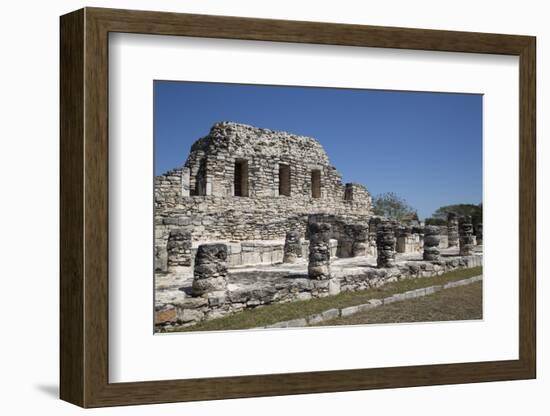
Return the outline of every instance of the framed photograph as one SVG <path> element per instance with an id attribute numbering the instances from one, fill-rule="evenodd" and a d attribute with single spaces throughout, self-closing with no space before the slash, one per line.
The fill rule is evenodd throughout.
<path id="1" fill-rule="evenodd" d="M 535 37 L 92 8 L 84 8 L 61 17 L 61 352 L 61 398 L 83 407 L 93 407 L 524 379 L 536 377 L 535 288 L 536 217 L 535 204 Z"/>

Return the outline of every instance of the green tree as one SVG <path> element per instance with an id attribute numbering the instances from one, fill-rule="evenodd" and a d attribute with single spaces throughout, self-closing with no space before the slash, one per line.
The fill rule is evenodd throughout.
<path id="1" fill-rule="evenodd" d="M 401 198 L 392 192 L 376 195 L 373 200 L 373 210 L 375 215 L 383 216 L 392 219 L 401 220 L 408 216 L 416 216 L 416 210 L 409 205 L 403 198 Z"/>
<path id="2" fill-rule="evenodd" d="M 430 217 L 432 218 L 427 218 L 425 221 L 425 225 L 431 225 L 442 226 L 447 224 L 447 219 L 437 218 Z"/>
<path id="3" fill-rule="evenodd" d="M 446 220 L 447 216 L 449 212 L 453 212 L 460 216 L 471 216 L 474 222 L 482 222 L 482 204 L 477 205 L 473 204 L 456 204 L 454 205 L 443 206 L 439 208 L 433 213 L 432 218 L 435 219 Z"/>

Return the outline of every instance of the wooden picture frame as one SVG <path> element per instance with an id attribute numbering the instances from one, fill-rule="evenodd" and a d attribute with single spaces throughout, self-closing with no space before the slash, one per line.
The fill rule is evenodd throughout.
<path id="1" fill-rule="evenodd" d="M 62 399 L 83 407 L 92 407 L 328 392 L 536 378 L 535 274 L 536 257 L 535 94 L 535 37 L 524 36 L 336 24 L 92 8 L 86 8 L 61 16 L 61 92 L 61 150 L 60 343 L 60 395 Z M 520 136 L 519 149 L 520 159 L 519 348 L 519 359 L 515 360 L 348 370 L 124 383 L 109 383 L 108 372 L 108 51 L 108 36 L 110 32 L 305 43 L 509 55 L 519 56 L 520 74 Z"/>

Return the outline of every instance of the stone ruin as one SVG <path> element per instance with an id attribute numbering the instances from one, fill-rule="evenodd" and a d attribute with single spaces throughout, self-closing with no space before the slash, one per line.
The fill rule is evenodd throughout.
<path id="1" fill-rule="evenodd" d="M 458 220 L 456 213 L 449 212 L 447 218 L 447 223 L 448 245 L 450 247 L 455 247 L 459 245 L 459 241 Z"/>
<path id="2" fill-rule="evenodd" d="M 288 231 L 286 234 L 284 246 L 283 263 L 294 263 L 303 257 L 303 250 L 302 246 L 300 233 L 297 231 Z"/>
<path id="3" fill-rule="evenodd" d="M 380 268 L 389 268 L 395 266 L 396 244 L 394 226 L 389 222 L 384 221 L 378 224 L 376 237 L 377 249 L 377 266 Z"/>
<path id="4" fill-rule="evenodd" d="M 463 256 L 468 256 L 472 254 L 475 243 L 475 239 L 473 233 L 473 229 L 472 220 L 471 216 L 463 216 L 459 218 L 459 245 L 460 249 L 459 254 Z"/>
<path id="5" fill-rule="evenodd" d="M 423 259 L 429 261 L 438 261 L 440 258 L 440 251 L 439 247 L 440 241 L 440 228 L 436 226 L 426 226 L 424 232 L 424 242 Z"/>
<path id="6" fill-rule="evenodd" d="M 362 184 L 344 183 L 319 142 L 312 138 L 234 123 L 222 122 L 214 124 L 208 135 L 195 142 L 184 165 L 155 178 L 155 302 L 157 327 L 176 324 L 185 326 L 266 304 L 329 296 L 348 290 L 364 290 L 398 279 L 432 275 L 459 267 L 471 267 L 482 264 L 479 249 L 474 256 L 471 218 L 458 221 L 456 215 L 449 215 L 447 226 L 439 227 L 407 223 L 402 224 L 373 215 L 370 193 Z M 481 244 L 481 223 L 475 227 Z"/>
<path id="7" fill-rule="evenodd" d="M 330 249 L 330 234 L 331 228 L 330 224 L 322 223 L 309 223 L 309 251 L 308 274 L 310 279 L 323 280 L 327 280 L 331 278 L 330 267 L 330 260 L 331 256 Z"/>
<path id="8" fill-rule="evenodd" d="M 333 233 L 344 235 L 346 224 L 367 223 L 372 215 L 371 195 L 363 184 L 343 183 L 340 174 L 330 163 L 328 156 L 319 142 L 313 138 L 228 122 L 221 122 L 213 125 L 208 135 L 195 142 L 184 165 L 155 178 L 155 271 L 167 273 L 172 266 L 184 265 L 183 259 L 177 265 L 163 261 L 167 256 L 168 240 L 172 231 L 189 231 L 194 251 L 201 242 L 223 241 L 231 245 L 228 253 L 230 266 L 253 264 L 274 264 L 282 261 L 286 232 L 294 230 L 304 237 L 312 215 L 334 216 L 329 222 L 338 222 Z M 356 243 L 351 234 L 343 238 L 335 238 L 339 243 L 339 256 L 351 256 L 354 249 L 358 250 L 365 243 L 363 234 Z M 194 253 L 188 253 L 188 263 L 192 261 Z"/>
<path id="9" fill-rule="evenodd" d="M 204 244 L 199 246 L 197 252 L 195 259 L 194 272 L 194 277 L 192 287 L 192 292 L 193 296 L 199 296 L 212 293 L 221 292 L 225 292 L 227 288 L 227 246 L 224 244 L 217 244 Z"/>

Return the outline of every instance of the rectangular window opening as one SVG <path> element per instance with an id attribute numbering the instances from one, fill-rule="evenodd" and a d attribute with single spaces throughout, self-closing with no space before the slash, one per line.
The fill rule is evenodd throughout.
<path id="1" fill-rule="evenodd" d="M 248 197 L 248 161 L 239 159 L 235 161 L 234 178 L 234 196 Z"/>
<path id="2" fill-rule="evenodd" d="M 290 196 L 291 189 L 290 180 L 290 166 L 285 164 L 279 164 L 279 195 Z"/>
<path id="3" fill-rule="evenodd" d="M 320 198 L 321 196 L 321 174 L 320 170 L 312 170 L 311 175 L 311 182 L 312 198 Z"/>

